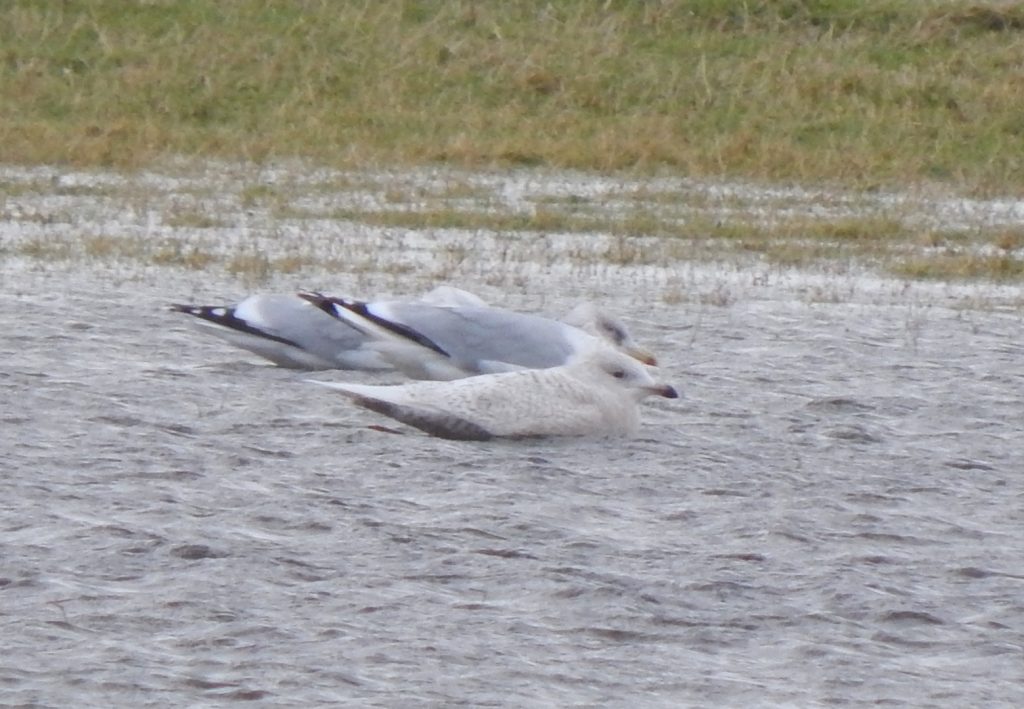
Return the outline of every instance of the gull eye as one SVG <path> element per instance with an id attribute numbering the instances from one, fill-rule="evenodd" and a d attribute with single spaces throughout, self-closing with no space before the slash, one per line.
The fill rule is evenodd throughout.
<path id="1" fill-rule="evenodd" d="M 617 379 L 622 379 L 626 377 L 626 373 L 623 369 L 617 369 L 611 372 L 612 376 Z"/>

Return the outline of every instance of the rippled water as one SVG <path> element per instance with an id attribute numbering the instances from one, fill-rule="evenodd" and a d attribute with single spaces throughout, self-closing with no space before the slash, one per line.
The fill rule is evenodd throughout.
<path id="1" fill-rule="evenodd" d="M 607 294 L 685 397 L 646 405 L 639 439 L 461 443 L 370 429 L 386 420 L 194 331 L 161 306 L 200 293 L 244 293 L 230 277 L 155 269 L 131 277 L 85 266 L 48 267 L 7 260 L 2 274 L 0 544 L 0 702 L 38 706 L 217 706 L 249 701 L 275 706 L 863 706 L 1019 706 L 1024 703 L 1024 347 L 1021 312 L 899 304 L 811 303 L 783 298 L 713 304 L 644 302 L 644 293 Z M 557 313 L 570 299 L 548 295 L 545 309 Z M 521 293 L 509 304 L 531 306 Z"/>
<path id="2" fill-rule="evenodd" d="M 82 274 L 7 273 L 2 303 L 3 489 L 3 696 L 12 703 L 161 705 L 259 699 L 275 704 L 644 704 L 1017 704 L 1024 699 L 1024 582 L 1021 479 L 1023 360 L 1020 315 L 839 305 L 737 304 L 728 308 L 656 308 L 638 325 L 638 335 L 662 354 L 686 399 L 648 407 L 640 440 L 459 443 L 368 430 L 379 419 L 299 381 L 302 375 L 256 364 L 215 341 L 203 339 L 158 307 L 177 294 L 158 285 L 103 287 Z"/>

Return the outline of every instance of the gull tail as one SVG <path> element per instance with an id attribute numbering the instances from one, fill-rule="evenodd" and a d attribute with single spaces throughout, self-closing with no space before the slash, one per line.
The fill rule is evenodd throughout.
<path id="1" fill-rule="evenodd" d="M 494 434 L 483 427 L 466 419 L 450 414 L 389 400 L 386 391 L 392 388 L 307 379 L 306 381 L 339 391 L 357 405 L 418 429 L 430 435 L 449 440 L 476 441 L 486 441 L 494 438 Z"/>

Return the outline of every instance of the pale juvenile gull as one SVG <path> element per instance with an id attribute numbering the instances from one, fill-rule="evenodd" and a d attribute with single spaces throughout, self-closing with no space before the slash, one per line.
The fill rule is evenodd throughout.
<path id="1" fill-rule="evenodd" d="M 647 364 L 655 364 L 654 357 L 638 347 L 622 324 L 590 304 L 581 306 L 569 314 L 577 326 L 539 316 L 486 306 L 461 305 L 440 307 L 416 302 L 366 302 L 311 293 L 299 294 L 322 310 L 373 338 L 372 346 L 394 367 L 412 378 L 446 380 L 491 373 L 560 366 L 599 342 L 612 346 Z"/>
<path id="2" fill-rule="evenodd" d="M 340 369 L 369 370 L 388 370 L 392 368 L 375 349 L 367 346 L 369 338 L 364 333 L 310 305 L 307 301 L 292 294 L 258 294 L 247 297 L 235 305 L 206 305 L 172 304 L 170 310 L 195 316 L 190 322 L 203 331 L 260 356 L 282 367 L 309 370 Z M 439 286 L 420 297 L 420 302 L 436 305 L 485 305 L 484 301 L 470 292 L 450 286 Z"/>
<path id="3" fill-rule="evenodd" d="M 583 352 L 573 362 L 558 367 L 489 374 L 449 381 L 422 381 L 399 385 L 365 385 L 307 380 L 340 391 L 360 406 L 385 415 L 438 437 L 456 440 L 486 440 L 497 437 L 584 436 L 633 436 L 639 429 L 639 402 L 647 396 L 678 397 L 677 391 L 669 385 L 656 382 L 646 368 L 636 360 L 603 345 Z"/>

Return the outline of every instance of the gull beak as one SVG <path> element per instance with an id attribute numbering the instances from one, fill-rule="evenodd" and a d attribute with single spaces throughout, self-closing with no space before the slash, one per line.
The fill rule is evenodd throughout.
<path id="1" fill-rule="evenodd" d="M 666 385 L 659 385 L 651 387 L 650 390 L 652 394 L 666 398 L 674 399 L 680 397 L 679 393 L 673 386 L 665 384 Z"/>
<path id="2" fill-rule="evenodd" d="M 655 356 L 649 352 L 639 347 L 632 346 L 624 350 L 626 354 L 643 363 L 650 366 L 657 366 L 657 360 Z"/>

